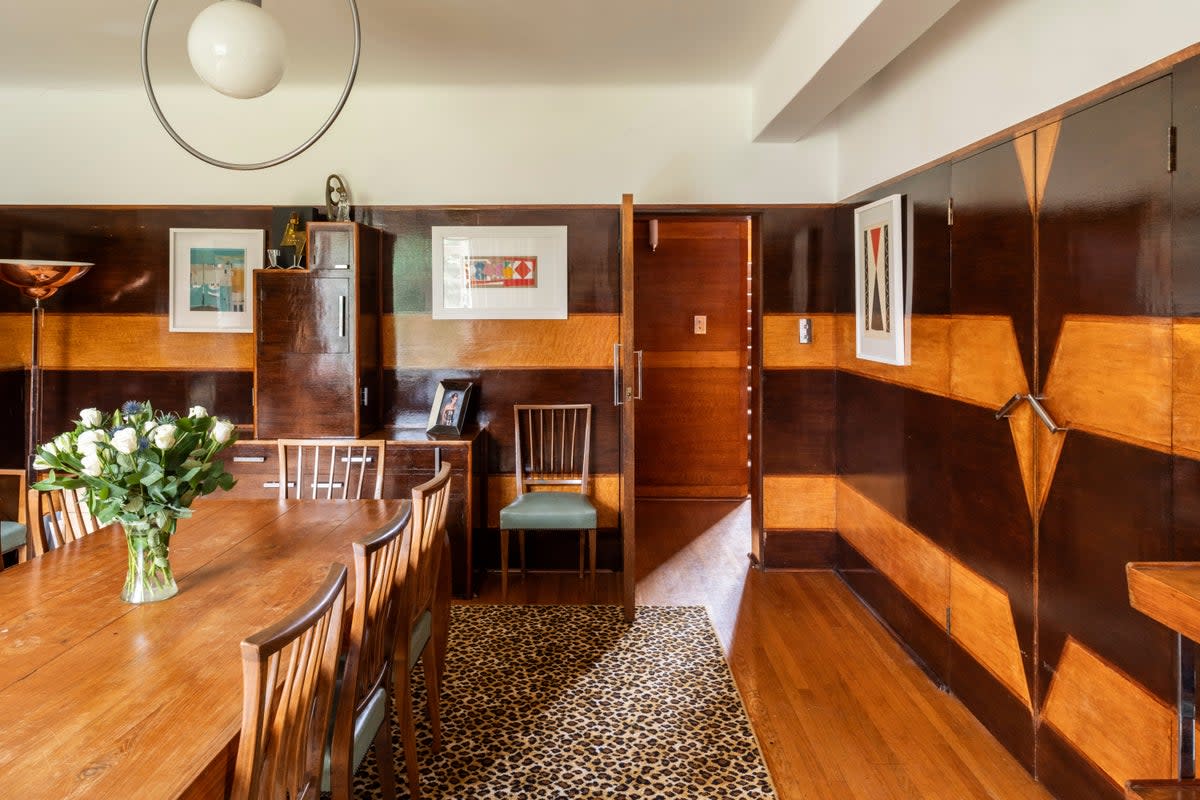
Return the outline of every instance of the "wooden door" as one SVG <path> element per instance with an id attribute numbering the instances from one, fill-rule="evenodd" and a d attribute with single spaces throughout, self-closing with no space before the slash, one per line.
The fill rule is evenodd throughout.
<path id="1" fill-rule="evenodd" d="M 636 263 L 635 302 L 637 313 L 634 338 L 641 361 L 640 397 L 637 423 L 636 494 L 647 497 L 743 498 L 749 492 L 748 435 L 749 294 L 748 290 L 749 222 L 747 218 L 678 217 L 656 219 L 657 245 L 652 247 L 650 219 L 638 219 L 634 231 Z"/>

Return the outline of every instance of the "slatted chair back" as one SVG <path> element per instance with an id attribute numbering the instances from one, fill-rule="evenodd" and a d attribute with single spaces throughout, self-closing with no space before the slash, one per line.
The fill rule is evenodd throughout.
<path id="1" fill-rule="evenodd" d="M 281 439 L 277 442 L 279 467 L 279 498 L 324 499 L 381 499 L 385 464 L 386 448 L 384 440 L 322 439 Z"/>
<path id="2" fill-rule="evenodd" d="M 96 531 L 100 526 L 87 507 L 86 490 L 82 489 L 59 489 L 44 491 L 30 490 L 28 494 L 29 537 L 27 546 L 31 557 L 41 556 L 47 549 L 55 549 Z"/>
<path id="3" fill-rule="evenodd" d="M 337 671 L 345 603 L 346 567 L 333 563 L 322 586 L 310 598 L 278 622 L 250 636 L 241 643 L 243 666 L 243 717 L 231 795 L 232 800 L 284 799 L 303 800 L 319 797 Z"/>
<path id="4" fill-rule="evenodd" d="M 440 711 L 440 691 L 449 621 L 449 556 L 447 550 L 446 520 L 451 478 L 451 465 L 444 461 L 435 477 L 412 490 L 412 512 L 409 541 L 402 572 L 404 603 L 396 639 L 394 672 L 397 712 L 404 749 L 410 799 L 416 800 L 420 797 L 419 772 L 412 698 L 411 671 L 420 659 L 426 686 L 426 699 L 430 717 L 433 752 L 439 752 L 441 744 Z"/>
<path id="5" fill-rule="evenodd" d="M 401 567 L 404 551 L 408 548 L 411 516 L 406 513 L 393 519 L 362 540 L 353 543 L 355 578 L 355 599 L 331 747 L 331 789 L 334 800 L 348 800 L 351 796 L 353 776 L 358 767 L 355 750 L 365 753 L 365 746 L 356 747 L 357 720 L 369 717 L 371 708 L 382 704 L 381 720 L 377 730 L 361 731 L 367 743 L 374 739 L 383 797 L 395 796 L 394 767 L 392 753 L 390 696 L 392 655 L 402 602 Z"/>
<path id="6" fill-rule="evenodd" d="M 588 491 L 591 419 L 591 404 L 519 404 L 514 406 L 517 494 L 521 495 L 531 488 L 550 486 L 578 486 L 580 493 L 586 495 Z"/>

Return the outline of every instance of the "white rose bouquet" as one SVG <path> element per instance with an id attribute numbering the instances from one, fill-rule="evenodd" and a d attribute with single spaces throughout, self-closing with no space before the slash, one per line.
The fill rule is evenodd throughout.
<path id="1" fill-rule="evenodd" d="M 177 519 L 191 516 L 190 506 L 197 497 L 234 486 L 235 480 L 214 457 L 238 438 L 233 423 L 210 415 L 202 406 L 193 406 L 186 417 L 155 412 L 149 402 L 130 402 L 110 414 L 93 408 L 83 409 L 74 430 L 63 433 L 38 448 L 35 468 L 49 471 L 48 476 L 34 485 L 38 490 L 86 488 L 86 502 L 93 516 L 103 525 L 116 520 L 124 526 L 130 548 L 130 572 L 123 597 L 134 603 L 171 596 L 176 590 L 166 553 Z M 139 548 L 135 566 L 135 543 Z"/>

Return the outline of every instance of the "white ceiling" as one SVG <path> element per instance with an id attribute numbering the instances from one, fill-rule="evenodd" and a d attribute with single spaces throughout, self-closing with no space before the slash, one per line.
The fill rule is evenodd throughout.
<path id="1" fill-rule="evenodd" d="M 957 0 L 358 0 L 364 35 L 359 82 L 372 84 L 525 86 L 740 85 L 757 92 L 753 134 L 781 142 L 799 138 L 938 19 Z M 91 88 L 139 85 L 139 39 L 149 0 L 5 0 L 0 15 L 0 86 Z M 343 82 L 351 51 L 349 3 L 341 0 L 265 0 L 264 7 L 285 25 L 289 52 L 285 83 Z M 209 0 L 161 0 L 154 16 L 150 53 L 155 83 L 198 82 L 186 64 L 184 48 L 187 26 Z M 899 36 L 891 20 L 900 16 L 906 25 Z"/>

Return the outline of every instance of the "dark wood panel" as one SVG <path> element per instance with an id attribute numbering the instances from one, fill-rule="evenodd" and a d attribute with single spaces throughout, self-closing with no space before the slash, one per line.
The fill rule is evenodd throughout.
<path id="1" fill-rule="evenodd" d="M 612 405 L 612 375 L 610 370 L 515 370 L 452 371 L 448 370 L 385 370 L 384 419 L 396 427 L 425 427 L 438 381 L 450 379 L 464 379 L 476 382 L 477 411 L 474 416 L 479 425 L 487 425 L 491 444 L 488 448 L 488 471 L 492 473 L 512 473 L 514 469 L 513 431 L 513 405 L 519 403 L 564 403 L 589 402 L 593 404 L 592 467 L 594 473 L 619 473 L 619 430 L 618 409 Z"/>
<path id="2" fill-rule="evenodd" d="M 1171 314 L 1171 175 L 1165 168 L 1171 108 L 1171 80 L 1168 76 L 1067 117 L 1062 121 L 1039 217 L 1039 385 L 1044 385 L 1065 314 L 1166 316 Z"/>
<path id="3" fill-rule="evenodd" d="M 1130 607 L 1124 565 L 1130 561 L 1157 561 L 1170 559 L 1171 499 L 1171 456 L 1080 432 L 1069 432 L 1066 439 L 1042 517 L 1039 540 L 1039 629 L 1042 690 L 1046 689 L 1069 635 L 1120 669 L 1168 704 L 1176 702 L 1173 673 L 1174 644 L 1171 632 Z"/>
<path id="4" fill-rule="evenodd" d="M 55 313 L 136 313 L 167 314 L 169 306 L 169 229 L 174 228 L 246 228 L 267 230 L 272 220 L 269 207 L 154 207 L 0 206 L 0 250 L 7 256 L 94 262 L 95 266 L 74 284 L 58 293 L 46 305 Z M 15 292 L 0 292 L 0 312 L 27 310 L 31 305 Z"/>
<path id="5" fill-rule="evenodd" d="M 906 597 L 886 576 L 879 572 L 851 546 L 839 537 L 837 561 L 839 575 L 864 604 L 870 609 L 891 629 L 892 633 L 935 681 L 945 684 L 949 671 L 949 639 L 944 627 L 934 622 Z"/>
<path id="6" fill-rule="evenodd" d="M 1024 767 L 1032 772 L 1034 767 L 1034 722 L 1030 710 L 956 642 L 951 638 L 948 682 L 952 691 L 988 730 Z"/>
<path id="7" fill-rule="evenodd" d="M 114 410 L 129 400 L 150 401 L 156 409 L 185 415 L 192 405 L 204 405 L 212 414 L 221 416 L 239 424 L 250 424 L 251 418 L 250 401 L 253 373 L 238 371 L 218 372 L 194 371 L 50 371 L 43 372 L 43 411 L 41 428 L 45 437 L 71 428 L 81 408 L 96 407 L 102 410 Z"/>
<path id="8" fill-rule="evenodd" d="M 745 496 L 748 491 L 748 421 L 745 402 L 746 369 L 734 367 L 698 369 L 646 369 L 643 380 L 643 399 L 639 401 L 637 425 L 636 477 L 638 488 L 670 487 L 709 488 L 718 496 Z M 725 487 L 736 487 L 732 493 Z"/>
<path id="9" fill-rule="evenodd" d="M 432 255 L 431 226 L 499 226 L 566 225 L 568 229 L 568 308 L 570 313 L 616 313 L 620 308 L 618 247 L 619 239 L 619 219 L 617 208 L 479 208 L 471 209 L 362 207 L 357 221 L 379 228 L 392 235 L 390 269 L 385 261 L 384 313 L 413 313 L 430 311 L 432 306 L 432 280 L 430 270 Z"/>
<path id="10" fill-rule="evenodd" d="M 763 370 L 761 387 L 762 423 L 761 457 L 764 474 L 835 474 L 836 388 L 836 372 L 832 370 Z"/>
<path id="11" fill-rule="evenodd" d="M 767 569 L 795 570 L 800 569 L 831 569 L 836 566 L 838 542 L 837 532 L 832 530 L 777 530 L 764 530 L 762 562 L 763 567 Z"/>
<path id="12" fill-rule="evenodd" d="M 911 307 L 914 314 L 947 314 L 951 308 L 950 243 L 950 229 L 947 223 L 947 208 L 950 195 L 951 164 L 943 164 L 847 200 L 841 214 L 838 227 L 838 312 L 854 312 L 854 253 L 851 243 L 853 231 L 853 208 L 893 194 L 904 194 L 911 210 L 912 264 L 905 267 L 913 270 Z"/>
<path id="13" fill-rule="evenodd" d="M 1038 780 L 1059 800 L 1124 800 L 1124 791 L 1073 747 L 1056 731 L 1048 725 L 1041 724 L 1037 732 L 1038 747 L 1036 755 Z"/>
<path id="14" fill-rule="evenodd" d="M 24 466 L 25 434 L 28 403 L 26 396 L 26 372 L 22 369 L 0 369 L 0 397 L 4 398 L 0 403 L 0 468 L 19 468 Z"/>
<path id="15" fill-rule="evenodd" d="M 637 349 L 647 352 L 666 351 L 717 351 L 744 350 L 747 342 L 747 299 L 748 223 L 744 220 L 696 220 L 663 218 L 658 221 L 659 245 L 653 251 L 647 244 L 647 220 L 635 222 L 637 313 L 635 317 L 635 338 Z M 696 315 L 707 316 L 707 334 L 694 334 L 692 318 Z"/>
<path id="16" fill-rule="evenodd" d="M 1006 142 L 952 165 L 951 191 L 954 201 L 954 224 L 952 228 L 951 311 L 955 314 L 1001 315 L 1012 318 L 1026 375 L 1032 386 L 1034 340 L 1033 317 L 1033 219 L 1015 148 L 1011 142 Z"/>
<path id="17" fill-rule="evenodd" d="M 1172 468 L 1173 490 L 1171 560 L 1200 561 L 1200 461 L 1183 457 L 1177 456 L 1173 459 Z"/>
<path id="18" fill-rule="evenodd" d="M 763 312 L 768 313 L 832 313 L 835 309 L 835 207 L 820 208 L 772 208 L 764 210 L 757 218 L 761 251 Z"/>
<path id="19" fill-rule="evenodd" d="M 840 476 L 869 499 L 944 549 L 951 548 L 953 530 L 947 510 L 950 493 L 950 420 L 958 403 L 949 399 L 843 372 L 837 376 L 837 462 Z"/>
<path id="20" fill-rule="evenodd" d="M 996 420 L 992 410 L 964 404 L 955 404 L 948 421 L 951 433 L 949 457 L 950 483 L 949 518 L 953 533 L 949 550 L 956 559 L 999 586 L 1008 595 L 1028 682 L 1033 680 L 1034 603 L 1033 596 L 1034 538 L 1033 523 L 1009 425 L 1006 420 Z M 953 682 L 952 688 L 957 693 L 968 688 Z"/>
<path id="21" fill-rule="evenodd" d="M 1172 177 L 1171 215 L 1173 312 L 1175 316 L 1200 316 L 1200 269 L 1196 268 L 1200 261 L 1200 58 L 1194 58 L 1175 66 L 1172 78 L 1172 119 L 1177 132 L 1177 154 L 1176 171 Z"/>

